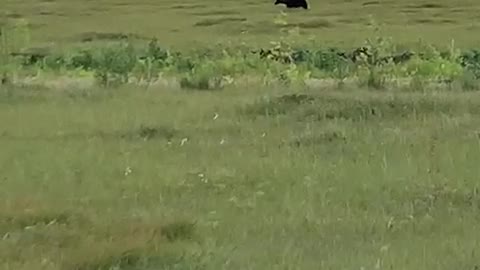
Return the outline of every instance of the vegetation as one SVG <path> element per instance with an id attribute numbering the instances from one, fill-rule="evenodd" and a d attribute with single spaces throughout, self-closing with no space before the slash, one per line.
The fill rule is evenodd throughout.
<path id="1" fill-rule="evenodd" d="M 191 0 L 173 2 L 165 0 L 139 0 L 134 2 L 122 0 L 75 1 L 65 0 L 44 1 L 38 0 L 23 0 L 21 1 L 2 1 L 1 18 L 10 19 L 25 18 L 33 30 L 31 39 L 33 47 L 51 47 L 53 42 L 63 47 L 82 46 L 91 43 L 105 43 L 127 36 L 140 40 L 154 36 L 159 37 L 162 43 L 181 49 L 186 49 L 203 45 L 209 45 L 213 42 L 237 44 L 243 42 L 258 47 L 266 46 L 271 40 L 276 40 L 279 29 L 285 29 L 285 25 L 281 25 L 274 23 L 280 9 L 289 14 L 288 26 L 299 26 L 303 39 L 312 38 L 330 46 L 346 47 L 361 43 L 370 33 L 370 15 L 382 26 L 383 32 L 401 43 L 409 44 L 421 38 L 428 44 L 447 45 L 451 39 L 455 39 L 461 48 L 469 48 L 478 46 L 480 38 L 477 34 L 480 26 L 477 19 L 480 3 L 473 0 L 462 0 L 453 2 L 449 0 L 431 0 L 379 1 L 372 0 L 334 1 L 321 0 L 309 1 L 310 10 L 287 10 L 280 6 L 273 6 L 274 1 L 251 1 Z"/>
<path id="2" fill-rule="evenodd" d="M 203 269 L 479 269 L 478 232 L 480 200 L 478 179 L 480 95 L 480 50 L 475 48 L 474 25 L 466 28 L 468 13 L 479 5 L 465 0 L 454 5 L 446 1 L 389 3 L 349 1 L 342 3 L 311 3 L 311 11 L 267 12 L 276 9 L 273 4 L 226 1 L 224 6 L 208 6 L 218 0 L 178 3 L 144 0 L 132 4 L 111 0 L 87 2 L 29 0 L 3 3 L 5 20 L 0 22 L 0 269 L 96 270 Z M 392 20 L 386 25 L 363 21 L 355 5 L 377 12 L 379 21 Z M 179 25 L 148 25 L 153 20 L 178 21 Z M 416 37 L 414 29 L 429 30 L 422 41 Z M 39 46 L 50 38 L 58 43 L 50 48 Z M 403 27 L 399 9 L 413 25 Z M 68 17 L 68 22 L 52 23 L 54 18 Z M 354 26 L 360 23 L 370 26 L 369 31 Z M 243 31 L 242 43 L 232 38 Z M 310 34 L 322 34 L 321 38 L 305 39 Z M 443 22 L 442 30 L 432 23 Z M 463 30 L 452 31 L 454 23 Z M 207 44 L 215 37 L 219 44 Z"/>
<path id="3" fill-rule="evenodd" d="M 480 72 L 480 53 L 475 49 L 461 51 L 456 48 L 453 40 L 449 48 L 442 50 L 431 45 L 420 42 L 412 49 L 401 49 L 388 38 L 377 36 L 367 39 L 361 47 L 347 51 L 336 48 L 327 48 L 315 43 L 303 46 L 295 45 L 293 41 L 299 38 L 298 27 L 291 29 L 280 36 L 278 41 L 271 42 L 270 48 L 255 49 L 246 45 L 231 47 L 219 46 L 198 48 L 187 51 L 177 51 L 165 48 L 154 38 L 148 43 L 133 42 L 126 35 L 121 42 L 115 42 L 108 45 L 87 47 L 62 53 L 34 52 L 22 52 L 22 42 L 28 34 L 23 23 L 22 28 L 16 26 L 4 27 L 2 58 L 4 63 L 3 82 L 13 81 L 11 77 L 19 78 L 32 77 L 38 78 L 42 75 L 47 74 L 78 76 L 78 73 L 94 78 L 98 84 L 106 87 L 133 82 L 149 85 L 167 79 L 172 79 L 183 88 L 204 89 L 219 89 L 242 80 L 246 77 L 254 78 L 265 83 L 304 83 L 313 79 L 321 82 L 330 79 L 336 80 L 338 86 L 344 86 L 346 80 L 353 79 L 357 85 L 380 89 L 392 84 L 398 86 L 398 82 L 406 82 L 421 90 L 431 83 L 442 83 L 448 86 L 458 82 L 463 88 L 475 89 Z M 277 23 L 287 24 L 285 18 L 278 18 Z"/>

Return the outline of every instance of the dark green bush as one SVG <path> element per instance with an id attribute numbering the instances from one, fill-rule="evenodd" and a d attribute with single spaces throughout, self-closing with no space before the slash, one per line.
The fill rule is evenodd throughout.
<path id="1" fill-rule="evenodd" d="M 71 68 L 77 69 L 78 68 L 89 71 L 97 68 L 96 62 L 93 54 L 92 51 L 86 50 L 81 50 L 71 55 L 68 67 Z"/>
<path id="2" fill-rule="evenodd" d="M 122 83 L 127 82 L 129 73 L 133 70 L 138 61 L 138 57 L 132 45 L 131 44 L 122 42 L 122 43 L 102 48 L 95 53 L 94 58 L 94 65 L 96 68 L 95 72 L 97 77 L 103 85 L 107 85 L 111 79 L 118 80 Z"/>
<path id="3" fill-rule="evenodd" d="M 319 46 L 299 47 L 292 48 L 288 42 L 272 42 L 268 48 L 256 50 L 244 45 L 234 45 L 227 47 L 216 45 L 206 48 L 197 48 L 187 51 L 170 50 L 162 46 L 156 38 L 143 45 L 135 46 L 126 39 L 106 46 L 78 50 L 65 54 L 32 54 L 16 53 L 14 58 L 21 58 L 19 62 L 21 67 L 32 66 L 36 68 L 54 70 L 83 70 L 93 72 L 102 85 L 109 85 L 113 82 L 124 83 L 133 77 L 143 81 L 151 81 L 157 79 L 162 74 L 173 75 L 180 79 L 182 88 L 208 89 L 218 89 L 223 87 L 225 80 L 230 81 L 236 76 L 251 75 L 259 77 L 265 82 L 278 81 L 288 84 L 304 80 L 310 77 L 322 78 L 327 77 L 338 80 L 340 86 L 348 77 L 359 77 L 362 84 L 370 88 L 384 88 L 389 78 L 418 78 L 422 81 L 434 80 L 459 83 L 469 89 L 475 89 L 480 75 L 480 50 L 470 50 L 460 53 L 452 46 L 447 50 L 442 51 L 428 44 L 420 44 L 415 52 L 405 48 L 401 52 L 386 39 L 377 38 L 366 42 L 363 47 L 344 50 L 336 48 L 323 48 Z"/>
<path id="4" fill-rule="evenodd" d="M 477 78 L 480 78 L 480 50 L 476 49 L 474 49 L 462 53 L 460 57 L 461 65 L 470 72 Z"/>

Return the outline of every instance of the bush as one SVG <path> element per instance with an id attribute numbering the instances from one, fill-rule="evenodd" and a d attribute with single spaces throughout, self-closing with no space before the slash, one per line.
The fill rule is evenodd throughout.
<path id="1" fill-rule="evenodd" d="M 180 85 L 182 88 L 191 89 L 204 90 L 221 89 L 223 85 L 222 84 L 222 75 L 219 71 L 217 66 L 211 62 L 205 62 L 200 64 L 195 67 L 189 72 L 183 75 L 180 80 Z"/>
<path id="2" fill-rule="evenodd" d="M 480 78 L 480 50 L 476 49 L 474 49 L 465 52 L 461 54 L 460 58 L 460 62 L 462 66 L 463 67 L 467 70 L 474 76 L 477 78 Z"/>
<path id="3" fill-rule="evenodd" d="M 216 45 L 208 48 L 198 48 L 188 51 L 179 52 L 162 47 L 156 38 L 146 44 L 135 47 L 127 40 L 100 47 L 84 48 L 65 54 L 58 53 L 42 55 L 41 60 L 24 59 L 19 65 L 23 68 L 30 66 L 41 69 L 60 71 L 81 70 L 93 73 L 101 85 L 110 86 L 129 82 L 130 78 L 150 82 L 158 79 L 161 74 L 178 78 L 183 89 L 220 89 L 237 78 L 245 76 L 252 76 L 262 79 L 265 83 L 278 82 L 288 85 L 302 83 L 310 77 L 321 78 L 332 78 L 338 81 L 340 87 L 347 78 L 359 78 L 361 85 L 369 88 L 382 89 L 387 86 L 387 82 L 402 78 L 412 79 L 417 86 L 423 85 L 427 81 L 435 81 L 451 83 L 457 82 L 464 88 L 471 90 L 476 89 L 477 80 L 480 79 L 480 49 L 460 52 L 452 44 L 448 50 L 442 52 L 429 44 L 420 43 L 416 52 L 406 50 L 399 54 L 396 46 L 388 39 L 377 37 L 367 40 L 362 47 L 345 50 L 316 46 L 304 47 L 298 46 L 292 47 L 292 38 L 282 38 L 278 41 L 272 42 L 268 49 L 254 50 L 244 45 L 225 47 Z M 8 50 L 12 46 L 4 46 L 0 59 L 2 64 L 0 71 L 3 77 L 12 77 L 15 64 Z"/>
<path id="4" fill-rule="evenodd" d="M 128 77 L 137 63 L 137 56 L 131 44 L 122 42 L 118 44 L 102 48 L 95 54 L 93 58 L 95 68 L 95 75 L 102 85 L 108 86 L 111 81 L 118 81 L 122 83 L 128 82 Z"/>

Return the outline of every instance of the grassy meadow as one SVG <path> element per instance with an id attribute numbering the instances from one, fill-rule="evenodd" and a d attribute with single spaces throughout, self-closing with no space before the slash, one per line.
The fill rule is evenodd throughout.
<path id="1" fill-rule="evenodd" d="M 49 46 L 52 42 L 65 45 L 70 45 L 94 38 L 96 33 L 119 33 L 136 35 L 140 38 L 155 36 L 159 37 L 163 44 L 180 47 L 189 47 L 195 44 L 232 41 L 244 41 L 263 45 L 277 35 L 276 26 L 273 22 L 282 8 L 273 6 L 273 1 L 235 0 L 206 0 L 202 1 L 190 0 L 186 1 L 146 0 L 131 1 L 123 0 L 99 0 L 95 1 L 47 0 L 1 0 L 0 18 L 25 18 L 33 30 L 32 35 L 33 41 L 40 46 Z M 291 24 L 298 25 L 306 37 L 312 36 L 316 39 L 333 44 L 349 46 L 361 42 L 369 32 L 368 26 L 373 19 L 384 27 L 384 31 L 399 41 L 409 43 L 420 38 L 432 43 L 446 45 L 454 38 L 460 46 L 479 46 L 480 38 L 477 34 L 480 29 L 479 16 L 480 2 L 473 0 L 448 1 L 444 0 L 366 1 L 356 0 L 350 1 L 316 0 L 310 2 L 311 9 L 306 12 L 300 10 L 288 11 Z"/>
<path id="2" fill-rule="evenodd" d="M 133 1 L 1 0 L 0 22 L 27 19 L 29 40 L 20 42 L 22 49 L 47 47 L 53 54 L 35 63 L 10 57 L 17 41 L 9 31 L 0 32 L 0 75 L 0 270 L 153 270 L 268 269 L 279 270 L 332 269 L 477 270 L 480 266 L 480 193 L 479 188 L 480 130 L 480 53 L 462 58 L 457 50 L 478 47 L 478 1 L 448 1 L 310 1 L 311 11 L 287 11 L 288 23 L 278 23 L 280 8 L 267 1 L 225 1 L 215 0 L 175 2 L 146 0 Z M 280 60 L 298 52 L 289 47 L 300 38 L 331 46 L 357 47 L 371 34 L 369 15 L 398 43 L 418 45 L 418 38 L 447 49 L 447 53 L 422 44 L 422 55 L 406 63 L 348 62 L 334 53 L 318 49 L 285 64 Z M 271 46 L 279 50 L 273 53 L 273 59 L 251 56 L 239 41 L 250 46 Z M 376 61 L 394 51 L 389 43 L 378 39 L 372 46 Z M 112 45 L 127 34 L 140 49 L 124 43 Z M 279 29 L 297 26 L 296 34 L 283 36 Z M 155 36 L 160 45 L 148 42 Z"/>

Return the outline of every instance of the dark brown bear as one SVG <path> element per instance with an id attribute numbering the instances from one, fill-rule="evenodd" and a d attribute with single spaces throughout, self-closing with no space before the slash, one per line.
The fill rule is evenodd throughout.
<path id="1" fill-rule="evenodd" d="M 307 0 L 276 0 L 275 5 L 282 4 L 286 5 L 287 8 L 300 8 L 308 9 L 308 5 L 306 1 Z"/>

